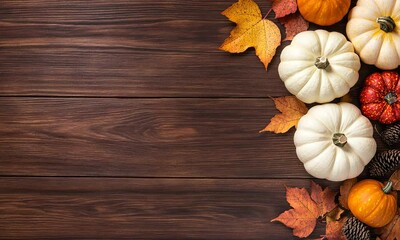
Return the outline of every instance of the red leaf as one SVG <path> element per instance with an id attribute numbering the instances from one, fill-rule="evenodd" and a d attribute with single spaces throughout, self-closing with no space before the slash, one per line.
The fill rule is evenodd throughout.
<path id="1" fill-rule="evenodd" d="M 274 0 L 272 4 L 272 8 L 275 13 L 275 17 L 278 18 L 280 18 L 297 11 L 297 1 L 295 0 Z"/>
<path id="2" fill-rule="evenodd" d="M 286 36 L 284 40 L 282 41 L 291 40 L 292 40 L 296 34 L 307 30 L 309 26 L 309 23 L 301 16 L 299 12 L 297 12 L 281 18 L 279 18 L 279 20 L 285 27 Z"/>

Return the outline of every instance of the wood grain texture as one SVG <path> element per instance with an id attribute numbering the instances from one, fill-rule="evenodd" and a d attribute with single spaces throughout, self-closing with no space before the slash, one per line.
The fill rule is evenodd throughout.
<path id="1" fill-rule="evenodd" d="M 292 139 L 294 131 L 284 135 L 258 133 L 277 112 L 271 99 L 107 99 L 11 98 L 0 98 L 0 175 L 56 176 L 122 176 L 145 177 L 196 177 L 263 178 L 270 177 L 279 178 L 292 177 L 309 178 L 296 156 Z M 290 170 L 282 171 L 282 163 Z"/>
<path id="2" fill-rule="evenodd" d="M 232 180 L 188 179 L 184 181 L 173 179 L 138 179 L 58 178 L 0 178 L 0 239 L 157 239 L 228 239 L 232 240 L 247 239 L 266 239 L 270 240 L 291 239 L 291 231 L 279 223 L 272 223 L 269 221 L 290 207 L 282 200 L 285 199 L 284 186 L 309 187 L 310 180 Z M 322 223 L 313 237 L 323 233 Z M 329 183 L 336 190 L 337 184 Z"/>

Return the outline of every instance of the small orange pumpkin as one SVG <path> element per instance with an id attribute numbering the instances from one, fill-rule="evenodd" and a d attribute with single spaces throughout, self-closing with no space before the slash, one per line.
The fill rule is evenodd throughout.
<path id="1" fill-rule="evenodd" d="M 348 201 L 348 205 L 351 212 L 356 217 L 362 222 L 370 226 L 375 228 L 384 226 L 392 220 L 396 214 L 397 210 L 397 199 L 395 193 L 391 191 L 393 183 L 389 181 L 385 186 L 380 182 L 376 180 L 370 179 L 366 179 L 359 182 L 352 187 L 349 194 Z"/>
<path id="2" fill-rule="evenodd" d="M 351 0 L 322 0 L 324 1 L 318 0 L 297 0 L 298 8 L 301 14 L 304 18 L 310 22 L 315 23 L 322 26 L 328 26 L 338 22 L 346 15 L 349 10 L 350 6 Z"/>

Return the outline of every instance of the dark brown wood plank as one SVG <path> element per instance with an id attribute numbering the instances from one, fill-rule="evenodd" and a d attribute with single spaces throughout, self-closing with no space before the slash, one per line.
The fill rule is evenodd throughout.
<path id="1" fill-rule="evenodd" d="M 47 98 L 0 98 L 0 175 L 59 176 L 118 176 L 163 177 L 247 177 L 251 178 L 264 177 L 282 178 L 287 177 L 309 177 L 296 157 L 292 139 L 294 131 L 283 135 L 257 133 L 277 111 L 271 99 L 145 99 Z M 282 164 L 291 171 L 283 171 Z"/>
<path id="2" fill-rule="evenodd" d="M 107 1 L 103 0 L 89 1 L 57 1 L 53 0 L 31 1 L 4 0 L 0 5 L 0 95 L 59 96 L 114 96 L 137 97 L 255 97 L 278 96 L 288 94 L 277 73 L 280 52 L 287 43 L 282 44 L 267 73 L 252 50 L 241 55 L 233 55 L 217 50 L 234 25 L 219 13 L 234 2 L 222 0 L 186 1 L 129 1 L 125 0 Z M 264 13 L 270 9 L 271 1 L 258 1 Z M 344 31 L 344 21 L 329 30 Z"/>
<path id="3" fill-rule="evenodd" d="M 271 99 L 145 99 L 47 98 L 0 98 L 0 175 L 59 176 L 125 176 L 148 177 L 182 177 L 277 178 L 294 177 L 305 178 L 309 176 L 296 156 L 293 141 L 293 130 L 286 134 L 258 133 L 277 112 Z"/>
<path id="4" fill-rule="evenodd" d="M 291 239 L 291 230 L 278 223 L 272 223 L 269 221 L 290 207 L 285 202 L 284 185 L 294 187 L 309 187 L 309 180 L 251 180 L 163 179 L 65 178 L 0 178 L 0 239 L 158 239 L 255 239 L 266 239 L 270 240 Z M 323 186 L 330 186 L 336 189 L 339 184 L 323 182 Z M 314 235 L 316 237 L 323 233 L 322 224 Z"/>

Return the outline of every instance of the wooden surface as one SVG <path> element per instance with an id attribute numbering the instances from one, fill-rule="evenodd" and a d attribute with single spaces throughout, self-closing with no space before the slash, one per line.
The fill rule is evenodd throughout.
<path id="1" fill-rule="evenodd" d="M 0 239 L 257 239 L 292 239 L 291 230 L 270 220 L 289 207 L 285 200 L 285 186 L 309 187 L 310 177 L 296 157 L 292 138 L 295 130 L 283 135 L 258 133 L 277 111 L 270 98 L 289 94 L 278 76 L 279 55 L 287 42 L 280 47 L 267 72 L 251 50 L 234 56 L 216 49 L 235 26 L 219 13 L 232 4 L 232 0 L 156 0 L 152 1 L 136 0 L 73 0 L 69 1 L 49 0 L 1 0 L 0 5 Z M 271 1 L 258 1 L 264 14 L 270 9 Z M 325 29 L 344 32 L 345 26 L 343 22 Z M 364 65 L 361 71 L 361 79 L 375 69 Z M 339 183 L 317 181 L 323 185 L 338 189 Z M 359 84 L 350 92 L 355 102 L 360 88 Z M 313 237 L 317 237 L 324 232 L 321 224 Z"/>

